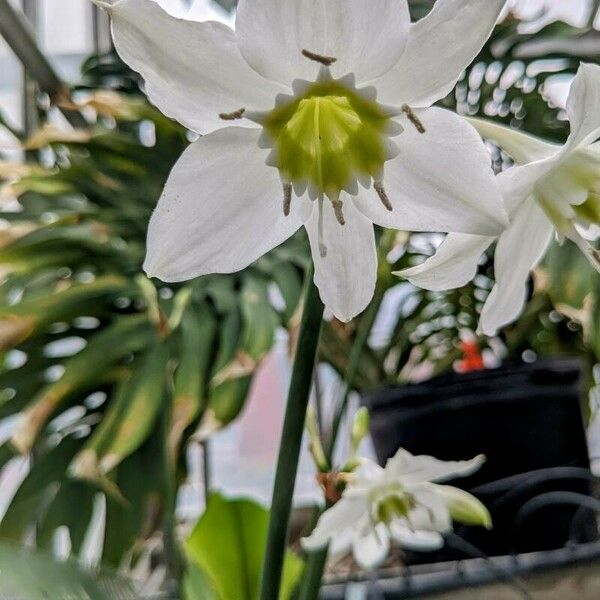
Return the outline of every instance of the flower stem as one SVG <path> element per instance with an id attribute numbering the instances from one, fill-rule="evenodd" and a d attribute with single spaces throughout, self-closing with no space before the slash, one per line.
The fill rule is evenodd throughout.
<path id="1" fill-rule="evenodd" d="M 384 293 L 383 286 L 377 285 L 374 298 L 360 322 L 356 337 L 352 347 L 347 367 L 344 376 L 342 391 L 334 417 L 326 451 L 326 458 L 331 465 L 342 418 L 347 407 L 348 399 L 353 380 L 356 374 L 364 348 L 380 308 Z M 326 564 L 328 552 L 328 546 L 320 550 L 310 553 L 307 558 L 306 565 L 299 593 L 298 600 L 314 600 L 318 598 L 321 582 Z M 318 510 L 315 516 L 313 527 L 322 511 Z"/>
<path id="2" fill-rule="evenodd" d="M 317 289 L 313 282 L 313 269 L 311 265 L 306 274 L 304 307 L 293 367 L 280 446 L 271 506 L 271 511 L 266 550 L 263 565 L 260 600 L 278 600 L 284 559 L 288 535 L 288 527 L 291 511 L 294 486 L 296 477 L 307 408 L 310 396 L 312 377 L 320 333 L 324 308 Z"/>
<path id="3" fill-rule="evenodd" d="M 164 409 L 161 419 L 162 438 L 161 443 L 162 447 L 163 491 L 163 520 L 162 524 L 164 552 L 168 581 L 170 588 L 173 593 L 177 592 L 183 576 L 183 561 L 177 539 L 176 528 L 176 507 L 177 483 L 176 470 L 169 449 L 170 415 Z"/>
<path id="4" fill-rule="evenodd" d="M 348 363 L 344 376 L 342 387 L 342 394 L 335 412 L 326 450 L 327 458 L 331 464 L 339 430 L 347 405 L 354 378 L 358 369 L 363 352 L 376 318 L 379 311 L 385 290 L 379 284 L 375 291 L 374 297 L 362 318 L 360 322 L 355 340 L 352 346 Z"/>

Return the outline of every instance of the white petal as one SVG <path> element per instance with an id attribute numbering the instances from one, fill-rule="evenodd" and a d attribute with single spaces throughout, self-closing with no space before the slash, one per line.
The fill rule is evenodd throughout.
<path id="1" fill-rule="evenodd" d="M 377 275 L 377 257 L 372 223 L 356 209 L 351 197 L 343 195 L 345 199 L 343 207 L 345 225 L 340 225 L 335 218 L 333 210 L 328 200 L 324 200 L 323 215 L 323 241 L 327 248 L 326 257 L 321 256 L 319 249 L 318 211 L 316 207 L 306 225 L 309 237 L 315 269 L 314 279 L 324 303 L 340 321 L 347 322 L 364 310 L 373 297 Z"/>
<path id="2" fill-rule="evenodd" d="M 479 328 L 485 335 L 495 335 L 498 329 L 515 320 L 523 309 L 526 301 L 527 283 L 530 271 L 539 263 L 552 239 L 553 226 L 537 203 L 533 198 L 529 198 L 518 209 L 509 228 L 500 236 L 495 253 L 495 269 L 496 283 L 483 308 Z"/>
<path id="3" fill-rule="evenodd" d="M 265 78 L 290 85 L 295 78 L 314 80 L 319 70 L 319 64 L 307 59 L 301 53 L 304 49 L 320 55 L 338 59 L 332 67 L 333 74 L 341 76 L 353 72 L 359 82 L 374 79 L 387 71 L 396 63 L 405 46 L 410 19 L 406 0 L 241 0 L 238 6 L 236 30 L 240 51 L 252 67 Z"/>
<path id="4" fill-rule="evenodd" d="M 406 518 L 407 523 L 414 531 L 435 531 L 441 533 L 446 533 L 452 530 L 452 520 L 450 514 L 443 497 L 438 491 L 438 486 L 428 483 L 406 484 L 407 491 L 413 496 L 415 507 L 411 510 Z"/>
<path id="5" fill-rule="evenodd" d="M 440 291 L 459 288 L 467 284 L 476 275 L 482 255 L 495 239 L 494 237 L 450 233 L 445 239 L 434 254 L 422 264 L 394 273 L 409 280 L 414 286 L 433 291 Z"/>
<path id="6" fill-rule="evenodd" d="M 118 53 L 127 64 L 143 76 L 147 93 L 150 99 L 161 111 L 197 133 L 206 133 L 225 126 L 218 114 L 232 112 L 241 108 L 264 109 L 272 108 L 277 93 L 285 91 L 283 87 L 266 81 L 248 67 L 238 50 L 234 32 L 224 25 L 214 22 L 201 23 L 175 18 L 153 2 L 146 0 L 120 0 L 107 8 L 112 20 L 112 34 Z M 248 120 L 243 126 L 254 127 Z"/>
<path id="7" fill-rule="evenodd" d="M 362 195 L 357 201 L 357 205 L 364 214 L 377 224 L 390 228 L 413 231 L 457 232 L 484 235 L 497 235 L 507 226 L 508 221 L 499 189 L 491 168 L 489 155 L 478 133 L 464 119 L 449 111 L 437 108 L 416 111 L 426 130 L 424 134 L 419 134 L 410 122 L 402 122 L 406 130 L 394 140 L 400 148 L 399 156 L 386 164 L 384 184 L 393 207 L 393 211 L 388 211 L 373 192 L 369 195 Z"/>
<path id="8" fill-rule="evenodd" d="M 506 0 L 437 0 L 432 10 L 427 16 L 411 26 L 405 51 L 396 65 L 385 75 L 373 83 L 377 88 L 379 101 L 387 104 L 398 105 L 405 103 L 415 107 L 425 107 L 446 96 L 452 89 L 463 71 L 475 58 L 490 35 Z"/>
<path id="9" fill-rule="evenodd" d="M 365 457 L 360 457 L 360 466 L 354 473 L 357 479 L 357 484 L 353 484 L 353 486 L 358 485 L 366 486 L 381 479 L 384 472 L 384 470 L 380 465 Z"/>
<path id="10" fill-rule="evenodd" d="M 395 520 L 390 525 L 390 531 L 393 538 L 401 547 L 412 551 L 421 552 L 433 551 L 440 549 L 444 546 L 444 539 L 440 533 L 433 531 L 415 530 L 411 529 L 405 521 Z"/>
<path id="11" fill-rule="evenodd" d="M 482 526 L 488 529 L 492 528 L 492 521 L 491 516 L 488 510 L 482 502 L 474 496 L 463 490 L 452 486 L 436 485 L 436 491 L 443 499 L 453 520 L 463 524 L 476 525 Z"/>
<path id="12" fill-rule="evenodd" d="M 529 199 L 534 192 L 536 185 L 541 179 L 549 174 L 557 163 L 559 159 L 553 157 L 548 159 L 532 163 L 522 166 L 513 166 L 498 174 L 496 178 L 502 194 L 506 208 L 510 218 L 512 219 L 522 204 Z"/>
<path id="13" fill-rule="evenodd" d="M 188 147 L 173 169 L 149 225 L 146 260 L 144 268 L 148 274 L 166 281 L 181 281 L 209 273 L 228 273 L 240 270 L 291 236 L 309 216 L 312 206 L 308 200 L 294 198 L 290 215 L 286 218 L 283 213 L 283 192 L 277 170 L 264 164 L 266 152 L 257 148 L 258 131 L 244 128 L 226 128 L 203 137 Z"/>
<path id="14" fill-rule="evenodd" d="M 600 274 L 600 251 L 597 250 L 593 244 L 580 233 L 577 227 L 573 225 L 567 234 L 566 234 L 569 239 L 575 243 L 594 269 Z"/>
<path id="15" fill-rule="evenodd" d="M 362 535 L 355 537 L 353 544 L 353 556 L 357 563 L 366 570 L 371 570 L 381 565 L 387 557 L 390 549 L 390 539 L 386 526 L 379 524 L 374 527 L 368 527 Z"/>
<path id="16" fill-rule="evenodd" d="M 567 111 L 571 127 L 571 133 L 566 145 L 565 150 L 592 143 L 600 136 L 600 112 L 598 108 L 600 104 L 600 66 L 582 63 L 572 84 L 567 103 Z"/>
<path id="17" fill-rule="evenodd" d="M 393 480 L 399 480 L 406 483 L 437 482 L 470 475 L 479 469 L 485 461 L 483 454 L 466 461 L 443 461 L 431 456 L 423 455 L 415 456 L 400 447 L 396 454 L 388 460 L 385 469 L 386 478 Z"/>
<path id="18" fill-rule="evenodd" d="M 467 119 L 483 138 L 490 140 L 494 142 L 513 158 L 514 161 L 519 164 L 524 164 L 541 160 L 551 157 L 560 152 L 561 146 L 557 144 L 547 142 L 517 129 L 496 123 L 486 119 L 472 118 Z"/>
<path id="19" fill-rule="evenodd" d="M 315 528 L 309 537 L 302 538 L 301 543 L 304 549 L 308 551 L 312 551 L 317 550 L 327 545 L 331 539 L 337 536 L 341 536 L 346 537 L 346 530 L 349 528 L 353 529 L 361 519 L 368 512 L 368 506 L 365 497 L 354 497 L 350 498 L 345 496 L 321 515 Z"/>

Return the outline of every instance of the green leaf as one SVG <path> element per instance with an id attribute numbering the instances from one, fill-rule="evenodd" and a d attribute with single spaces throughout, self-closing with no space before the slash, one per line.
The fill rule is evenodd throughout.
<path id="1" fill-rule="evenodd" d="M 45 455 L 38 458 L 31 470 L 18 489 L 0 524 L 0 537 L 11 540 L 20 541 L 33 521 L 43 513 L 48 502 L 52 500 L 66 477 L 66 468 L 81 443 L 78 439 L 67 438 Z"/>
<path id="2" fill-rule="evenodd" d="M 552 300 L 555 305 L 563 304 L 577 309 L 581 308 L 587 295 L 596 291 L 595 283 L 597 275 L 592 267 L 576 245 L 570 242 L 566 242 L 562 245 L 554 244 L 549 250 L 544 261 L 544 271 L 547 276 L 545 285 Z"/>
<path id="3" fill-rule="evenodd" d="M 219 494 L 212 494 L 208 501 L 207 509 L 196 525 L 186 542 L 185 547 L 189 560 L 196 565 L 207 575 L 215 590 L 219 600 L 254 600 L 258 597 L 262 562 L 265 549 L 269 515 L 268 510 L 253 501 L 244 499 L 230 500 Z M 304 562 L 290 551 L 286 555 L 280 600 L 288 600 L 292 594 L 302 572 Z"/>
<path id="4" fill-rule="evenodd" d="M 216 593 L 212 587 L 206 576 L 195 564 L 190 562 L 187 566 L 182 585 L 183 600 L 218 600 Z"/>
<path id="5" fill-rule="evenodd" d="M 53 599 L 88 600 L 92 598 L 96 600 L 133 600 L 135 596 L 132 586 L 126 581 L 116 579 L 103 583 L 84 571 L 74 561 L 57 562 L 48 556 L 1 544 L 0 549 L 0 596 L 8 598 L 22 598 L 28 600 L 48 600 Z"/>

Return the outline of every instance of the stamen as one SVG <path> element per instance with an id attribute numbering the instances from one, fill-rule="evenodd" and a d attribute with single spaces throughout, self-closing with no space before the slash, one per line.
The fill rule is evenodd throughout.
<path id="1" fill-rule="evenodd" d="M 334 211 L 335 216 L 339 224 L 343 226 L 345 225 L 345 221 L 343 213 L 343 204 L 341 200 L 337 199 L 338 200 L 332 200 L 332 204 Z"/>
<path id="2" fill-rule="evenodd" d="M 235 111 L 228 113 L 221 113 L 219 114 L 219 118 L 223 120 L 235 120 L 243 118 L 244 114 L 246 110 L 244 107 L 241 108 Z"/>
<path id="3" fill-rule="evenodd" d="M 319 196 L 318 201 L 318 208 L 319 212 L 318 217 L 318 243 L 319 251 L 321 258 L 325 258 L 327 255 L 327 248 L 324 243 L 323 222 L 323 196 Z"/>
<path id="4" fill-rule="evenodd" d="M 381 201 L 385 208 L 389 211 L 393 211 L 393 206 L 386 192 L 382 182 L 374 182 L 374 188 L 378 195 Z"/>
<path id="5" fill-rule="evenodd" d="M 290 214 L 292 195 L 292 185 L 289 183 L 283 183 L 283 191 L 284 195 L 283 200 L 283 212 L 286 217 Z"/>
<path id="6" fill-rule="evenodd" d="M 310 51 L 304 48 L 301 52 L 303 56 L 309 59 L 322 64 L 326 66 L 330 66 L 337 61 L 337 58 L 329 56 L 324 56 Z"/>
<path id="7" fill-rule="evenodd" d="M 402 112 L 404 112 L 409 120 L 415 127 L 420 134 L 425 134 L 426 130 L 423 124 L 414 112 L 411 107 L 404 103 L 401 108 Z"/>

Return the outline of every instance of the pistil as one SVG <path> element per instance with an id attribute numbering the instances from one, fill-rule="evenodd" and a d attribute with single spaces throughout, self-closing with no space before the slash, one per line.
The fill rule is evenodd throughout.
<path id="1" fill-rule="evenodd" d="M 322 259 L 327 256 L 327 248 L 324 242 L 323 209 L 323 197 L 321 194 L 318 199 L 318 239 L 319 253 Z"/>

